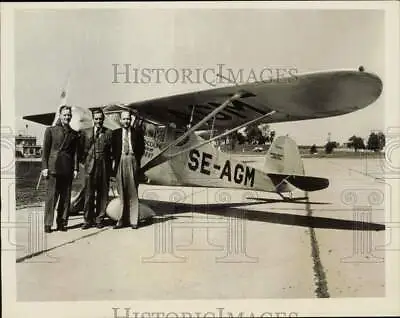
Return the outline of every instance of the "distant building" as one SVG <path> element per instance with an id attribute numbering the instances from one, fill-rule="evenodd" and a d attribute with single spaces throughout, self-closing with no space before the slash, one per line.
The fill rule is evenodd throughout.
<path id="1" fill-rule="evenodd" d="M 31 136 L 19 134 L 19 135 L 15 137 L 15 152 L 16 158 L 40 158 L 42 153 L 42 146 L 36 144 L 37 140 L 37 138 L 33 136 Z"/>

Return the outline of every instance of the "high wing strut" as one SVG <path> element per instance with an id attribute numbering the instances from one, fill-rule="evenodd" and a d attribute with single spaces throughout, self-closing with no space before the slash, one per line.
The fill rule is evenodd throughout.
<path id="1" fill-rule="evenodd" d="M 277 111 L 272 111 L 266 114 L 265 114 L 260 117 L 245 123 L 225 132 L 210 139 L 206 140 L 203 142 L 178 152 L 171 155 L 167 155 L 162 157 L 163 158 L 158 157 L 157 162 L 152 165 L 149 168 L 147 164 L 142 167 L 140 171 L 144 172 L 157 165 L 161 164 L 174 158 L 175 157 L 180 155 L 193 149 L 195 149 L 220 138 L 221 138 L 249 125 L 256 123 L 274 114 Z M 185 133 L 185 139 L 187 134 L 189 133 Z M 175 144 L 177 143 L 176 141 Z"/>
<path id="2" fill-rule="evenodd" d="M 185 139 L 210 119 L 221 111 L 232 101 L 240 98 L 249 93 L 245 92 L 238 92 L 228 99 L 222 104 L 196 124 L 176 140 L 168 145 L 159 153 L 144 165 L 141 169 L 142 172 L 144 172 L 166 161 L 161 157 L 168 149 L 178 144 Z"/>
<path id="3" fill-rule="evenodd" d="M 187 127 L 190 129 L 192 126 L 193 119 L 195 107 L 195 105 L 193 105 L 191 113 L 191 115 L 189 123 Z"/>
<path id="4" fill-rule="evenodd" d="M 210 138 L 212 138 L 214 134 L 214 130 L 215 124 L 216 116 L 214 116 L 211 129 L 211 133 Z"/>
<path id="5" fill-rule="evenodd" d="M 234 128 L 221 134 L 214 137 L 203 142 L 188 148 L 174 154 L 166 156 L 167 160 L 169 160 L 177 156 L 194 149 L 202 146 L 213 141 L 221 138 L 249 125 L 254 124 L 274 114 L 277 111 L 272 111 L 260 117 L 245 123 Z"/>

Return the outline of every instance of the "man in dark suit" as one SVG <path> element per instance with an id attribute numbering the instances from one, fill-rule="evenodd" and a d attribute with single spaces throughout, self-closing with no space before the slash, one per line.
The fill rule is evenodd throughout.
<path id="1" fill-rule="evenodd" d="M 78 164 L 77 152 L 79 140 L 79 134 L 70 128 L 69 124 L 72 117 L 71 107 L 64 105 L 59 109 L 59 118 L 55 126 L 47 127 L 44 135 L 42 161 L 42 174 L 47 180 L 47 197 L 45 203 L 45 232 L 50 233 L 54 218 L 54 210 L 58 199 L 59 199 L 57 211 L 57 230 L 66 231 L 67 224 L 70 205 L 72 181 L 77 175 L 79 167 Z"/>
<path id="2" fill-rule="evenodd" d="M 108 201 L 109 181 L 111 174 L 112 155 L 111 148 L 112 135 L 110 130 L 103 126 L 105 116 L 101 108 L 92 112 L 94 127 L 82 131 L 80 145 L 80 156 L 85 168 L 85 192 L 84 215 L 84 223 L 81 229 L 87 229 L 91 227 L 95 224 L 97 228 L 101 228 L 105 225 L 103 223 L 106 213 L 106 209 Z M 96 207 L 93 205 L 96 200 Z"/>
<path id="3" fill-rule="evenodd" d="M 140 129 L 136 129 L 131 126 L 132 119 L 130 111 L 123 111 L 121 114 L 121 124 L 122 128 L 117 129 L 113 131 L 112 140 L 112 145 L 114 162 L 113 169 L 113 176 L 116 177 L 117 189 L 120 196 L 121 205 L 120 217 L 113 229 L 121 228 L 128 223 L 134 229 L 138 228 L 139 218 L 139 203 L 137 190 L 140 165 L 142 157 L 145 151 L 144 136 Z"/>

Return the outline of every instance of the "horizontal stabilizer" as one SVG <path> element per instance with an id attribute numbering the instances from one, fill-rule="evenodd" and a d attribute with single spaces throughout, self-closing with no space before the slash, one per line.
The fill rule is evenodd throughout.
<path id="1" fill-rule="evenodd" d="M 267 173 L 268 177 L 271 179 L 275 186 L 279 186 L 283 182 L 287 181 L 292 185 L 304 191 L 315 191 L 324 189 L 329 186 L 329 180 L 325 178 L 297 175 L 279 174 Z"/>

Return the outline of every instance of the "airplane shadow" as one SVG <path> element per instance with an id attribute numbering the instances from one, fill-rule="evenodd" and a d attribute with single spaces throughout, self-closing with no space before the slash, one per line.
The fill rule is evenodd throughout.
<path id="1" fill-rule="evenodd" d="M 240 203 L 214 204 L 193 204 L 147 200 L 141 200 L 142 203 L 150 206 L 157 215 L 184 213 L 191 212 L 208 214 L 231 217 L 242 218 L 253 221 L 305 227 L 325 229 L 347 230 L 366 231 L 380 231 L 385 230 L 385 225 L 374 223 L 346 220 L 324 217 L 309 216 L 283 213 L 279 213 L 264 211 L 256 211 L 242 208 L 245 206 L 260 204 L 265 204 L 265 201 L 258 202 Z"/>
<path id="2" fill-rule="evenodd" d="M 140 228 L 143 228 L 158 223 L 166 222 L 168 221 L 177 219 L 177 217 L 173 216 L 166 216 L 160 215 L 149 222 L 143 221 L 145 222 L 140 222 Z M 113 227 L 117 222 L 107 217 L 106 217 L 103 222 L 104 227 Z M 81 228 L 84 223 L 83 222 L 78 223 L 74 225 L 70 226 L 67 227 L 68 230 Z"/>
<path id="3" fill-rule="evenodd" d="M 155 200 L 141 199 L 140 202 L 148 206 L 153 209 L 156 215 L 173 214 L 183 213 L 187 212 L 200 213 L 207 213 L 208 211 L 226 209 L 230 208 L 246 206 L 263 204 L 266 202 L 252 202 L 230 203 L 202 204 L 179 203 L 173 202 L 159 201 Z"/>
<path id="4" fill-rule="evenodd" d="M 281 199 L 277 199 L 259 198 L 246 198 L 249 199 L 254 200 L 263 201 L 263 203 L 281 203 L 300 204 L 304 204 L 323 205 L 329 205 L 332 203 L 324 202 L 316 202 L 300 200 L 292 199 L 283 200 Z"/>

